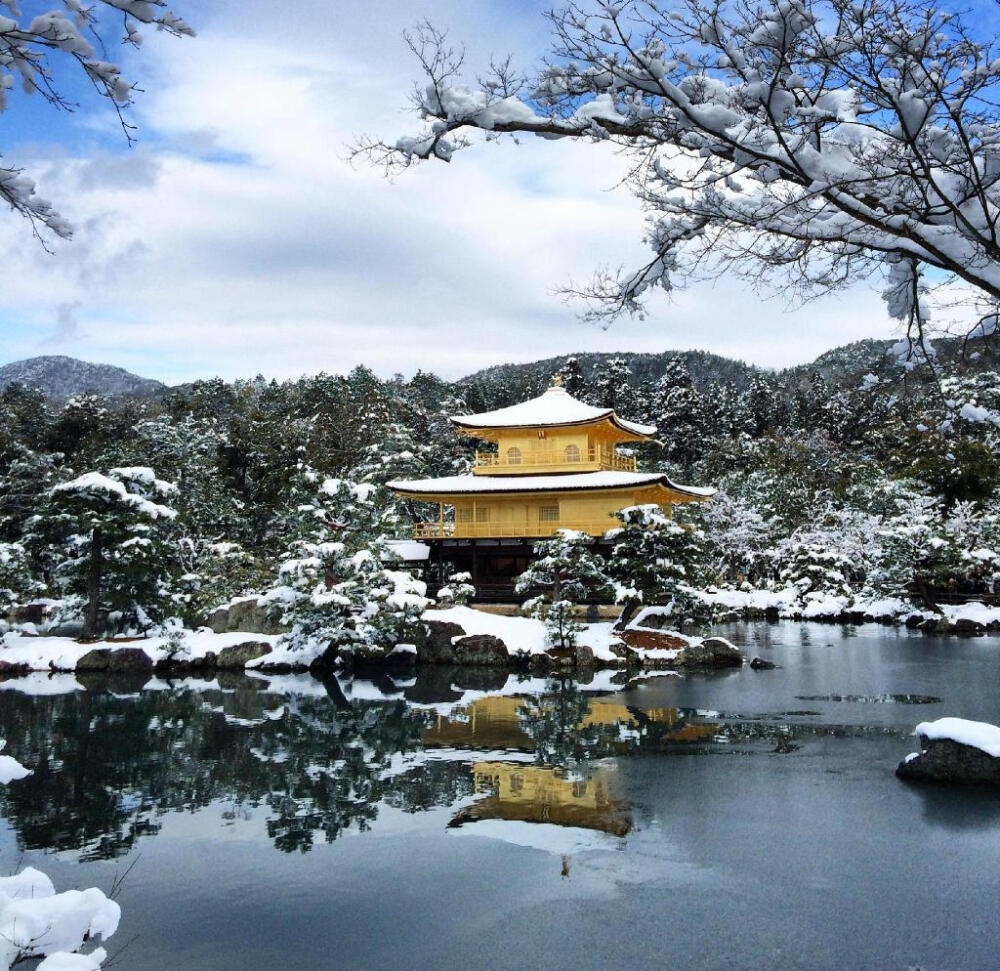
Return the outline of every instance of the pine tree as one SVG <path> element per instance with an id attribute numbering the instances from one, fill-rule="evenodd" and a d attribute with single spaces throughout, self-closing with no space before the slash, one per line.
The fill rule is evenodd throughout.
<path id="1" fill-rule="evenodd" d="M 653 407 L 659 438 L 665 442 L 665 452 L 669 459 L 687 468 L 702 454 L 704 447 L 706 418 L 704 404 L 693 383 L 683 359 L 673 357 L 657 384 L 654 396 Z"/>
<path id="2" fill-rule="evenodd" d="M 296 518 L 289 522 L 290 546 L 279 570 L 278 585 L 263 598 L 277 616 L 292 628 L 284 641 L 294 650 L 313 650 L 326 661 L 368 654 L 383 655 L 399 644 L 419 642 L 425 632 L 420 617 L 430 602 L 424 595 L 426 586 L 404 571 L 393 569 L 393 556 L 385 541 L 385 526 L 392 519 L 381 500 L 380 489 L 370 484 L 322 478 L 310 469 L 300 469 L 298 476 L 300 501 L 296 506 Z"/>
<path id="3" fill-rule="evenodd" d="M 539 591 L 523 605 L 523 610 L 544 622 L 554 645 L 561 648 L 572 648 L 582 627 L 574 618 L 576 605 L 590 594 L 598 594 L 609 589 L 610 583 L 603 561 L 594 549 L 594 538 L 586 534 L 569 530 L 560 530 L 551 538 L 537 542 L 533 549 L 533 560 L 527 569 L 517 580 L 515 591 L 520 594 Z"/>
<path id="4" fill-rule="evenodd" d="M 150 467 L 141 467 L 110 468 L 106 474 L 94 470 L 56 485 L 49 490 L 47 508 L 36 520 L 27 542 L 46 547 L 48 557 L 58 556 L 54 573 L 57 586 L 84 605 L 83 638 L 94 638 L 109 619 L 116 617 L 118 631 L 133 626 L 142 631 L 165 619 L 169 603 L 169 577 L 177 568 L 173 526 L 177 511 L 159 501 L 177 496 L 177 485 L 158 479 Z M 57 551 L 70 550 L 69 556 L 53 554 L 53 545 Z"/>
<path id="5" fill-rule="evenodd" d="M 608 573 L 616 583 L 616 601 L 624 605 L 620 624 L 627 624 L 632 615 L 642 606 L 666 605 L 679 624 L 707 618 L 710 612 L 705 604 L 694 594 L 694 588 L 700 585 L 704 558 L 703 535 L 697 528 L 684 526 L 669 517 L 656 505 L 640 505 L 626 508 L 617 515 L 623 525 L 609 534 L 613 543 L 607 566 Z"/>
<path id="6" fill-rule="evenodd" d="M 580 400 L 586 400 L 586 380 L 578 358 L 572 356 L 567 358 L 557 373 L 562 379 L 564 388 L 569 395 Z"/>
<path id="7" fill-rule="evenodd" d="M 614 409 L 620 416 L 627 418 L 634 414 L 635 408 L 634 393 L 630 383 L 631 371 L 626 360 L 621 357 L 617 357 L 597 367 L 593 393 L 594 403 L 601 407 Z"/>

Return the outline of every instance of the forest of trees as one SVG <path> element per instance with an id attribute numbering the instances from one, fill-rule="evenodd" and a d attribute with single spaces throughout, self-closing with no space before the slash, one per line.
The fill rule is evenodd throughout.
<path id="1" fill-rule="evenodd" d="M 55 405 L 37 391 L 12 384 L 0 396 L 0 610 L 47 597 L 54 615 L 86 619 L 86 633 L 147 629 L 172 621 L 197 626 L 207 611 L 237 595 L 263 594 L 290 617 L 303 639 L 322 636 L 349 644 L 406 638 L 425 606 L 402 574 L 386 569 L 384 540 L 406 537 L 420 510 L 382 487 L 387 480 L 466 472 L 474 443 L 454 433 L 447 416 L 499 407 L 542 391 L 542 376 L 509 382 L 482 377 L 453 385 L 427 373 L 384 381 L 363 367 L 344 376 L 320 375 L 292 381 L 201 381 L 155 398 L 100 399 L 83 395 Z M 686 548 L 684 581 L 697 587 L 798 587 L 802 595 L 909 596 L 926 607 L 944 592 L 989 594 L 999 576 L 1000 374 L 957 366 L 939 381 L 900 369 L 898 380 L 868 376 L 851 388 L 828 384 L 822 377 L 783 382 L 760 371 L 741 390 L 726 382 L 693 383 L 681 355 L 655 380 L 632 381 L 626 360 L 603 361 L 591 370 L 569 357 L 559 369 L 570 393 L 660 427 L 658 444 L 639 448 L 640 468 L 665 469 L 678 481 L 718 487 L 716 499 L 686 513 L 696 520 L 697 553 Z M 618 587 L 630 583 L 627 544 L 620 544 Z M 672 597 L 674 588 L 649 589 L 645 598 Z"/>

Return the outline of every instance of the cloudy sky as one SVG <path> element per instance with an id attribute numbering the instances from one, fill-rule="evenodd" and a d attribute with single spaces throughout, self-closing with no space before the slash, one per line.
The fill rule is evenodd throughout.
<path id="1" fill-rule="evenodd" d="M 199 37 L 180 40 L 151 34 L 127 71 L 144 88 L 130 114 L 139 127 L 139 143 L 128 149 L 109 104 L 72 85 L 80 110 L 57 113 L 38 98 L 16 97 L 3 125 L 5 162 L 23 166 L 78 229 L 74 239 L 45 252 L 24 223 L 8 215 L 0 223 L 4 284 L 0 289 L 1 363 L 40 354 L 64 354 L 118 365 L 170 382 L 217 375 L 291 377 L 367 364 L 383 375 L 425 368 L 453 378 L 498 361 L 534 359 L 575 350 L 642 351 L 701 348 L 771 366 L 803 362 L 840 343 L 893 332 L 877 293 L 867 286 L 797 310 L 756 295 L 735 279 L 706 284 L 674 297 L 656 296 L 646 322 L 622 322 L 605 331 L 583 324 L 553 291 L 573 279 L 584 280 L 599 264 L 628 265 L 643 259 L 641 214 L 626 190 L 614 190 L 622 162 L 602 148 L 538 141 L 482 145 L 446 164 L 421 166 L 389 182 L 378 171 L 346 164 L 347 145 L 362 132 L 394 137 L 415 127 L 404 107 L 416 69 L 400 33 L 426 15 L 467 43 L 471 66 L 513 49 L 525 66 L 546 49 L 545 0 L 370 0 L 355 2 L 177 0 L 173 7 L 194 23 Z"/>

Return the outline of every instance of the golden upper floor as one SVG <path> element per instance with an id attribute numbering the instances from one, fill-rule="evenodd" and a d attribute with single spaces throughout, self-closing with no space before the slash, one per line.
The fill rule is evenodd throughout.
<path id="1" fill-rule="evenodd" d="M 635 456 L 618 454 L 617 446 L 624 443 L 648 441 L 656 431 L 655 427 L 643 425 L 620 418 L 612 409 L 592 406 L 572 398 L 557 381 L 542 395 L 519 404 L 485 413 L 452 417 L 451 421 L 459 431 L 486 442 L 494 443 L 494 449 L 476 451 L 473 472 L 477 475 L 525 475 L 567 472 L 615 471 L 636 471 Z"/>

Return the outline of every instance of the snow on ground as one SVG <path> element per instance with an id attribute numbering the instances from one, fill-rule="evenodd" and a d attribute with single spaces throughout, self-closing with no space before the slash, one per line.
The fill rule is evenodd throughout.
<path id="1" fill-rule="evenodd" d="M 168 659 L 170 650 L 167 637 L 161 636 L 114 641 L 80 642 L 71 638 L 50 636 L 34 637 L 15 632 L 6 635 L 0 647 L 0 661 L 12 665 L 28 667 L 31 671 L 74 671 L 80 657 L 94 649 L 141 649 L 154 662 Z M 211 652 L 218 654 L 223 648 L 254 642 L 264 642 L 274 647 L 280 635 L 239 632 L 214 633 L 208 627 L 194 631 L 184 631 L 184 658 L 196 660 Z M 301 664 L 301 655 L 295 655 Z M 266 655 L 269 661 L 274 655 Z"/>
<path id="2" fill-rule="evenodd" d="M 780 617 L 788 619 L 823 620 L 845 619 L 849 615 L 861 614 L 868 618 L 885 622 L 904 621 L 911 618 L 940 620 L 942 616 L 952 625 L 960 621 L 976 623 L 985 627 L 1000 627 L 1000 606 L 989 606 L 977 601 L 954 605 L 941 605 L 942 615 L 926 610 L 917 609 L 912 603 L 898 598 L 867 599 L 818 593 L 802 594 L 797 587 L 791 585 L 777 589 L 756 589 L 738 590 L 710 588 L 696 593 L 706 602 L 735 611 L 748 612 L 776 611 Z"/>
<path id="3" fill-rule="evenodd" d="M 460 625 L 468 635 L 491 635 L 502 639 L 511 653 L 524 652 L 530 654 L 543 654 L 547 647 L 547 636 L 545 625 L 540 621 L 532 618 L 516 616 L 512 617 L 487 612 L 464 606 L 457 606 L 446 609 L 428 610 L 423 616 L 424 621 L 441 621 Z"/>
<path id="4" fill-rule="evenodd" d="M 917 725 L 915 731 L 916 735 L 925 737 L 929 740 L 951 740 L 980 750 L 995 758 L 1000 758 L 1000 727 L 989 723 L 974 721 L 953 717 L 945 717 L 931 722 L 924 722 Z"/>
<path id="5" fill-rule="evenodd" d="M 545 654 L 550 645 L 544 623 L 534 618 L 518 616 L 506 616 L 462 606 L 428 611 L 423 615 L 426 622 L 432 620 L 459 624 L 468 635 L 493 635 L 504 642 L 511 654 L 524 653 L 531 655 Z M 583 624 L 583 630 L 577 635 L 577 643 L 593 650 L 596 659 L 616 663 L 620 660 L 611 649 L 613 644 L 620 643 L 613 631 L 613 624 L 609 622 Z"/>

